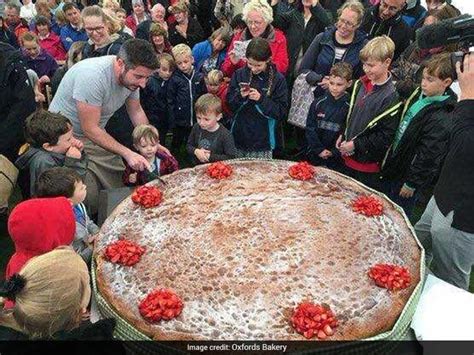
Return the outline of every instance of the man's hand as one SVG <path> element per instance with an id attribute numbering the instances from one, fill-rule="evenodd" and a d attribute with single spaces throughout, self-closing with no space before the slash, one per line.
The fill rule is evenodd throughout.
<path id="1" fill-rule="evenodd" d="M 51 82 L 50 81 L 50 79 L 47 75 L 43 75 L 40 79 L 39 77 L 38 83 L 39 81 L 40 85 L 47 83 Z"/>
<path id="2" fill-rule="evenodd" d="M 196 157 L 200 162 L 204 163 L 209 161 L 210 153 L 210 151 L 202 148 L 197 148 L 199 149 L 195 149 L 194 153 Z"/>
<path id="3" fill-rule="evenodd" d="M 466 54 L 463 63 L 463 72 L 461 69 L 460 62 L 456 63 L 456 70 L 459 84 L 461 92 L 460 96 L 460 100 L 470 100 L 474 99 L 474 54 Z"/>
<path id="4" fill-rule="evenodd" d="M 405 185 L 403 185 L 399 193 L 399 196 L 403 198 L 411 198 L 414 194 L 414 192 L 415 190 L 407 188 Z"/>
<path id="5" fill-rule="evenodd" d="M 250 88 L 248 95 L 248 98 L 254 101 L 259 101 L 261 97 L 261 96 L 260 92 L 256 89 L 254 88 Z"/>
<path id="6" fill-rule="evenodd" d="M 67 150 L 65 155 L 68 157 L 76 159 L 81 159 L 82 155 L 80 150 L 76 147 L 74 146 L 70 146 L 68 150 Z"/>
<path id="7" fill-rule="evenodd" d="M 150 163 L 142 156 L 134 152 L 130 151 L 129 153 L 124 156 L 124 158 L 132 169 L 138 171 L 142 171 L 146 169 L 149 170 L 151 169 Z"/>
<path id="8" fill-rule="evenodd" d="M 343 141 L 343 137 L 344 136 L 340 135 L 337 140 L 335 146 L 338 150 L 340 150 L 340 146 L 342 141 Z"/>
<path id="9" fill-rule="evenodd" d="M 323 159 L 327 159 L 333 155 L 331 151 L 330 150 L 324 149 L 318 156 Z"/>

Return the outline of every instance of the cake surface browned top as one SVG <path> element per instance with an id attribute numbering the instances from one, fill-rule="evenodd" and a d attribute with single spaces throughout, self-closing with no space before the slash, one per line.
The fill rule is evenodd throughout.
<path id="1" fill-rule="evenodd" d="M 167 185 L 160 185 L 164 199 L 158 207 L 143 209 L 127 198 L 105 222 L 96 243 L 97 279 L 99 290 L 111 306 L 127 321 L 142 332 L 156 339 L 191 339 L 242 340 L 247 339 L 304 340 L 291 326 L 290 317 L 295 306 L 305 300 L 329 305 L 340 323 L 331 339 L 362 339 L 391 329 L 418 282 L 421 252 L 404 218 L 390 202 L 382 197 L 385 214 L 377 217 L 367 217 L 352 211 L 351 200 L 362 194 L 371 194 L 367 189 L 344 176 L 323 168 L 317 168 L 315 177 L 308 181 L 293 180 L 287 172 L 291 162 L 277 161 L 232 161 L 233 173 L 229 179 L 215 180 L 207 176 L 205 166 L 182 170 L 165 177 Z M 155 288 L 170 288 L 182 298 L 185 307 L 178 318 L 151 325 L 140 316 L 138 304 Z M 413 277 L 410 288 L 395 292 L 377 287 L 367 275 L 368 268 L 378 263 L 398 264 L 407 267 Z M 122 236 L 145 247 L 146 251 L 140 262 L 131 268 L 108 262 L 101 257 L 105 247 Z"/>

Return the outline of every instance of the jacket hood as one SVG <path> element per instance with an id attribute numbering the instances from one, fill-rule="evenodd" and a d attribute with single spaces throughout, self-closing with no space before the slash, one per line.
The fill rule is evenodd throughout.
<path id="1" fill-rule="evenodd" d="M 64 160 L 64 155 L 57 153 L 51 152 L 47 152 L 42 149 L 33 147 L 30 146 L 26 152 L 19 156 L 15 163 L 18 169 L 23 170 L 21 169 L 26 169 L 30 164 L 31 160 L 37 156 L 39 154 L 46 154 L 50 155 L 60 161 Z"/>
<path id="2" fill-rule="evenodd" d="M 16 49 L 10 45 L 6 43 L 0 42 L 0 84 L 3 83 L 6 78 L 8 78 L 10 73 L 13 68 L 13 65 L 22 61 L 22 56 L 21 51 Z"/>
<path id="3" fill-rule="evenodd" d="M 15 245 L 15 253 L 10 260 L 7 267 L 6 278 L 19 271 L 28 260 L 35 256 L 41 255 L 58 247 L 68 245 L 72 243 L 75 232 L 75 219 L 71 203 L 66 197 L 56 197 L 54 198 L 36 198 L 24 201 L 17 205 L 13 210 L 8 220 L 8 231 Z"/>

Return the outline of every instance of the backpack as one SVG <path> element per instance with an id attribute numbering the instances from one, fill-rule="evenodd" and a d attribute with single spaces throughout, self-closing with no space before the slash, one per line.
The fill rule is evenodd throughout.
<path id="1" fill-rule="evenodd" d="M 307 73 L 301 73 L 296 79 L 294 83 L 291 100 L 291 106 L 288 117 L 288 122 L 290 124 L 304 129 L 306 126 L 306 122 L 308 114 L 311 104 L 314 100 L 313 87 L 306 81 L 306 77 Z"/>

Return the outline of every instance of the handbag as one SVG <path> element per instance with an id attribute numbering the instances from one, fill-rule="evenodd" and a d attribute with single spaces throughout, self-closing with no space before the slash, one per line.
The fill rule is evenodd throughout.
<path id="1" fill-rule="evenodd" d="M 314 100 L 313 87 L 306 81 L 306 77 L 307 73 L 301 73 L 296 79 L 294 83 L 291 100 L 291 106 L 288 117 L 288 123 L 293 125 L 304 129 L 306 126 L 306 122 L 308 114 L 311 104 Z"/>

